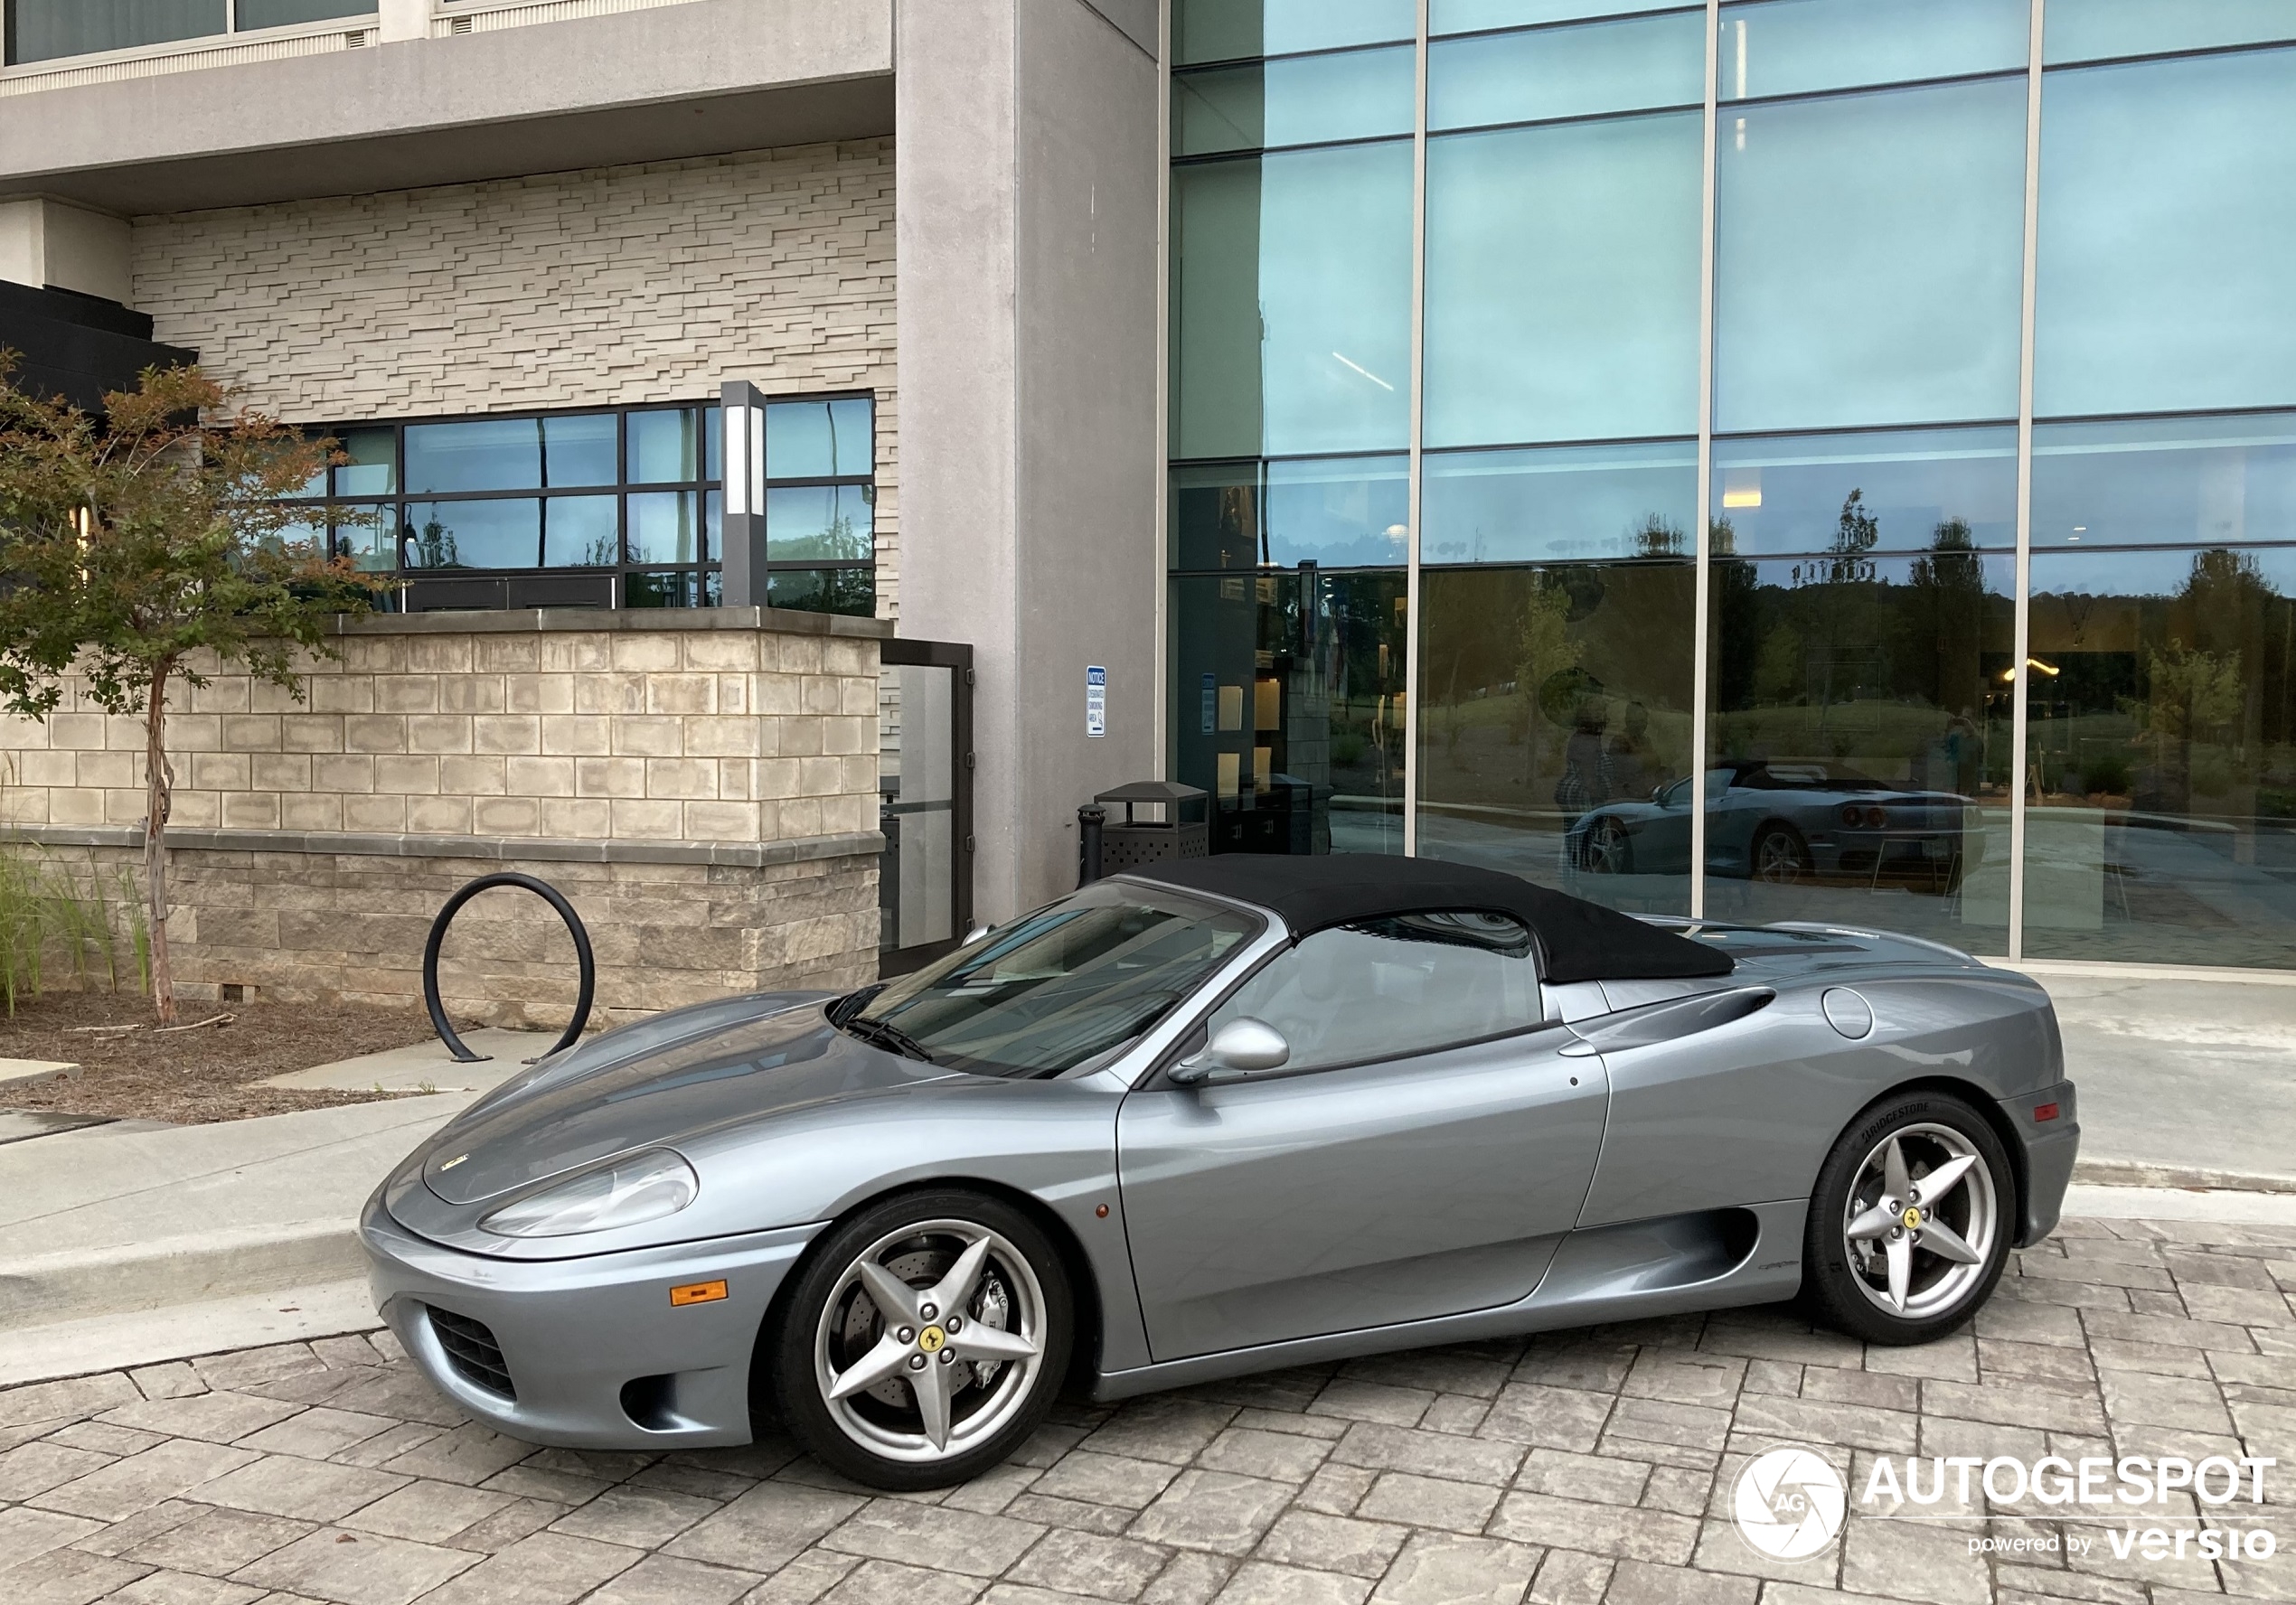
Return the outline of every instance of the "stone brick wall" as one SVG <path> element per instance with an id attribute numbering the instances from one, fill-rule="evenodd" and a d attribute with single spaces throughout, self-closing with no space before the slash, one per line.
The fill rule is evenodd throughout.
<path id="1" fill-rule="evenodd" d="M 479 874 L 515 868 L 559 885 L 588 925 L 600 968 L 599 1003 L 608 1018 L 741 990 L 793 986 L 851 987 L 875 976 L 879 623 L 750 610 L 682 613 L 435 615 L 374 618 L 344 626 L 342 661 L 313 664 L 305 703 L 240 674 L 216 673 L 170 713 L 175 878 L 170 931 L 190 995 L 236 985 L 274 998 L 418 999 L 420 953 L 430 919 L 449 892 Z M 0 720 L 0 826 L 23 849 L 56 855 L 91 891 L 136 872 L 144 802 L 141 721 L 103 715 L 71 683 L 62 708 L 45 721 Z M 457 920 L 441 971 L 447 1000 L 464 1014 L 501 1023 L 561 1024 L 575 988 L 570 944 L 539 898 L 489 893 Z"/>
<path id="2" fill-rule="evenodd" d="M 896 617 L 898 501 L 893 141 L 882 138 L 676 162 L 136 220 L 134 230 L 134 304 L 154 316 L 157 340 L 200 350 L 203 366 L 266 408 L 295 421 L 326 424 L 568 407 L 713 400 L 722 380 L 748 377 L 769 393 L 870 389 L 879 404 L 877 527 L 880 614 Z"/>

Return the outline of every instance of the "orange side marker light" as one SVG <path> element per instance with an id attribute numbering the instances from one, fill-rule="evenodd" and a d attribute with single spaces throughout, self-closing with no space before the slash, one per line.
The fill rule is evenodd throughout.
<path id="1" fill-rule="evenodd" d="M 681 1307 L 726 1300 L 729 1296 L 728 1281 L 721 1279 L 712 1281 L 673 1286 L 669 1294 L 672 1307 Z"/>

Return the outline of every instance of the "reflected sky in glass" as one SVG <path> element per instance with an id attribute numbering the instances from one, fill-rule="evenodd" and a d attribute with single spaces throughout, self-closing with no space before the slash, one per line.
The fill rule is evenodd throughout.
<path id="1" fill-rule="evenodd" d="M 1717 428 L 1728 431 L 2013 418 L 2018 408 L 2027 88 L 2019 79 L 1725 109 L 1719 116 L 1715 331 Z"/>
<path id="2" fill-rule="evenodd" d="M 1267 561 L 1285 568 L 1310 560 L 1328 568 L 1392 566 L 1405 561 L 1407 546 L 1408 493 L 1407 458 L 1384 457 L 1267 464 L 1265 496 Z"/>
<path id="3" fill-rule="evenodd" d="M 547 567 L 593 567 L 615 565 L 618 560 L 618 498 L 612 496 L 551 497 L 544 504 L 543 564 Z"/>
<path id="4" fill-rule="evenodd" d="M 1429 453 L 1424 459 L 1422 562 L 1428 564 L 1521 562 L 1694 555 L 1698 461 L 1695 442 L 1470 453 Z"/>
<path id="5" fill-rule="evenodd" d="M 1717 93 L 1722 101 L 2025 69 L 2029 50 L 2029 0 L 1757 0 L 1723 8 L 1717 55 Z M 2071 0 L 2075 11 L 2087 0 Z"/>
<path id="6" fill-rule="evenodd" d="M 2013 427 L 1744 440 L 1718 439 L 1713 444 L 1713 518 L 1729 524 L 1737 555 L 1835 549 L 1918 550 L 1933 545 L 1942 526 L 1957 521 L 1966 526 L 1971 544 L 1982 549 L 2014 549 L 2016 538 L 2017 436 Z M 1863 544 L 1865 518 L 1873 521 L 1872 541 Z"/>
<path id="7" fill-rule="evenodd" d="M 1688 12 L 1446 42 L 1431 47 L 1429 61 L 1429 127 L 1446 129 L 1701 103 L 1706 29 L 1701 13 Z"/>
<path id="8" fill-rule="evenodd" d="M 1405 47 L 1297 57 L 1247 66 L 1178 75 L 1173 81 L 1173 154 L 1181 156 L 1411 133 L 1416 112 L 1415 49 Z"/>
<path id="9" fill-rule="evenodd" d="M 2296 416 L 2279 414 L 2233 418 L 2125 421 L 2037 426 L 2034 439 L 2032 542 L 2035 549 L 2141 544 L 2225 545 L 2253 541 L 2296 541 Z"/>
<path id="10" fill-rule="evenodd" d="M 845 398 L 823 400 L 771 403 L 767 408 L 767 474 L 772 479 L 793 479 L 866 476 L 874 472 L 872 405 L 868 398 Z"/>

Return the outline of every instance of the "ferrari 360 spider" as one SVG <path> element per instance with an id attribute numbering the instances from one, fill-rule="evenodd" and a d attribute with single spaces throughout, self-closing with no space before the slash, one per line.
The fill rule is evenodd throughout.
<path id="1" fill-rule="evenodd" d="M 660 1015 L 556 1054 L 476 1103 L 410 1156 L 369 1202 L 362 1227 L 381 1310 L 417 1363 L 466 1413 L 521 1440 L 609 1450 L 740 1444 L 774 1417 L 832 1469 L 889 1489 L 946 1485 L 994 1465 L 1030 1436 L 1064 1386 L 1097 1399 L 1383 1350 L 1802 1297 L 1815 1315 L 1871 1343 L 1915 1344 L 1958 1328 L 1989 1298 L 2010 1251 L 2052 1230 L 2078 1145 L 2075 1099 L 2048 998 L 2036 983 L 1935 944 L 1857 929 L 1644 921 L 1485 869 L 1424 859 L 1228 856 L 1108 878 L 984 934 L 920 971 L 846 993 L 748 995 Z"/>

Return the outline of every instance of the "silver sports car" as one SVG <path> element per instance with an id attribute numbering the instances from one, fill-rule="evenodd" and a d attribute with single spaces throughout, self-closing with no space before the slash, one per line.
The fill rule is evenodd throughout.
<path id="1" fill-rule="evenodd" d="M 1107 878 L 993 931 L 920 972 L 842 996 L 757 994 L 665 1014 L 583 1043 L 489 1095 L 409 1158 L 370 1202 L 362 1225 L 381 1311 L 435 1384 L 473 1416 L 529 1441 L 608 1449 L 740 1444 L 771 1414 L 834 1469 L 884 1488 L 936 1487 L 979 1473 L 1023 1442 L 1065 1385 L 1103 1401 L 1237 1374 L 1386 1350 L 1795 1297 L 1866 1341 L 1915 1344 L 1959 1327 L 1990 1296 L 2009 1251 L 2053 1229 L 2078 1140 L 2051 1003 L 2037 983 L 1931 943 L 1852 929 L 1649 924 L 1484 869 L 1421 859 L 1225 856 Z"/>

